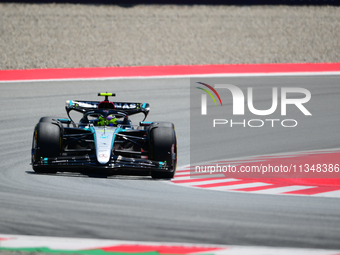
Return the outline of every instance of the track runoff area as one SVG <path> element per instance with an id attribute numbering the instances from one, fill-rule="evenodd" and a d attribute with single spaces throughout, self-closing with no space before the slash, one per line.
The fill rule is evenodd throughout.
<path id="1" fill-rule="evenodd" d="M 292 195 L 331 197 L 340 198 L 340 181 L 333 175 L 339 172 L 339 166 L 340 148 L 326 150 L 306 151 L 229 159 L 221 159 L 217 161 L 204 162 L 199 166 L 206 171 L 197 172 L 195 166 L 185 166 L 179 167 L 172 184 L 190 187 L 233 192 L 247 192 L 263 194 Z M 322 64 L 261 64 L 239 65 L 211 65 L 189 66 L 155 66 L 133 67 L 85 68 L 55 69 L 9 70 L 0 70 L 0 83 L 23 82 L 77 80 L 108 80 L 115 79 L 190 78 L 229 77 L 301 76 L 340 75 L 340 63 L 324 63 Z M 13 235 L 0 234 L 0 251 L 12 251 L 58 253 L 99 254 L 197 254 L 225 255 L 262 254 L 306 254 L 310 255 L 317 254 L 340 254 L 340 250 L 332 250 L 244 246 L 224 246 L 204 244 L 162 243 L 137 242 L 110 240 L 65 238 Z M 284 162 L 283 170 L 294 170 L 306 172 L 305 163 L 308 162 L 309 168 L 313 168 L 315 173 L 325 167 L 330 175 L 330 167 L 332 171 L 330 178 L 293 178 L 261 178 L 253 174 L 253 178 L 245 178 L 241 176 L 233 178 L 225 174 L 228 167 L 234 169 L 244 169 L 256 168 L 263 172 L 270 170 L 270 166 L 275 166 L 277 162 Z M 327 166 L 318 166 L 318 162 L 327 162 Z M 290 163 L 293 158 L 294 164 Z"/>

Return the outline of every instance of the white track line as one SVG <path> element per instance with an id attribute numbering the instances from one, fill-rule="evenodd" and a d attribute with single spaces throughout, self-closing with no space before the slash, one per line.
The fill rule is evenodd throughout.
<path id="1" fill-rule="evenodd" d="M 229 179 L 222 179 L 206 181 L 189 182 L 185 183 L 175 183 L 173 184 L 184 186 L 202 185 L 206 184 L 210 184 L 224 182 L 228 182 L 239 181 L 241 180 L 231 178 Z"/>
<path id="2" fill-rule="evenodd" d="M 223 191 L 236 190 L 237 192 L 237 189 L 248 188 L 264 186 L 272 185 L 273 184 L 263 183 L 257 182 L 259 183 L 245 183 L 229 185 L 219 186 L 206 188 L 204 189 L 216 190 Z M 203 187 L 199 187 L 195 186 L 198 188 L 202 188 Z"/>
<path id="3" fill-rule="evenodd" d="M 234 190 L 246 188 L 251 188 L 264 186 L 273 185 L 269 183 L 255 182 L 254 183 L 250 183 L 238 184 L 226 186 L 224 188 L 228 190 Z"/>
<path id="4" fill-rule="evenodd" d="M 176 171 L 175 178 L 178 176 L 189 174 L 190 174 L 190 170 L 186 170 L 182 172 L 180 172 Z"/>
<path id="5" fill-rule="evenodd" d="M 312 195 L 312 196 L 325 197 L 333 197 L 340 198 L 340 188 L 339 186 L 339 190 L 327 192 L 320 193 Z"/>
<path id="6" fill-rule="evenodd" d="M 317 187 L 315 186 L 305 186 L 291 185 L 293 186 L 277 187 L 279 188 L 268 189 L 256 191 L 251 192 L 251 193 L 264 194 L 279 194 L 287 192 L 295 191 L 300 190 L 312 188 Z"/>
<path id="7" fill-rule="evenodd" d="M 208 248 L 208 251 L 192 253 L 190 254 L 234 255 L 331 255 L 340 254 L 340 250 L 313 249 L 309 248 L 272 247 L 258 246 L 247 246 L 225 245 L 201 244 L 177 243 L 153 242 L 146 242 L 109 240 L 93 239 L 71 238 L 50 237 L 14 235 L 0 234 L 0 238 L 8 238 L 10 239 L 0 241 L 0 248 L 7 248 L 17 249 L 24 248 L 34 248 L 45 247 L 52 250 L 75 251 L 87 250 L 98 249 L 105 247 L 120 245 L 155 246 L 155 249 L 160 246 L 172 246 L 183 247 L 184 251 L 186 247 Z"/>
<path id="8" fill-rule="evenodd" d="M 241 246 L 231 246 L 227 248 L 228 249 L 217 251 L 213 251 L 212 254 L 217 255 L 332 255 L 339 254 L 339 251 L 335 250 L 316 249 L 302 248 L 293 248 L 273 247 L 269 247 Z"/>
<path id="9" fill-rule="evenodd" d="M 195 179 L 199 180 L 199 179 L 216 178 L 226 178 L 225 175 L 221 174 L 209 174 L 207 175 L 199 175 L 197 176 L 193 175 L 181 177 L 182 176 L 176 177 L 176 176 L 172 179 L 173 181 L 182 180 L 186 180 Z"/>
<path id="10" fill-rule="evenodd" d="M 57 81 L 58 82 L 63 81 L 67 82 L 72 81 L 98 81 L 130 79 L 134 80 L 135 79 L 167 79 L 190 78 L 202 78 L 225 77 L 268 77 L 291 76 L 329 76 L 340 75 L 339 71 L 334 72 L 299 72 L 277 73 L 229 73 L 207 74 L 199 74 L 177 75 L 169 75 L 149 76 L 121 77 L 114 77 L 92 78 L 80 78 L 58 79 L 50 79 L 22 80 L 18 80 L 4 81 L 0 80 L 0 83 L 16 83 L 20 82 L 21 83 L 26 82 L 24 83 L 35 82 L 53 82 Z"/>

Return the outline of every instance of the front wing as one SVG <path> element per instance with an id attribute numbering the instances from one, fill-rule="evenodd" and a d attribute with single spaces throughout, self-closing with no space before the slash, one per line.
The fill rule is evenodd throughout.
<path id="1" fill-rule="evenodd" d="M 167 162 L 148 160 L 150 159 L 135 158 L 131 158 L 120 156 L 112 155 L 108 163 L 104 165 L 97 162 L 95 155 L 86 155 L 82 156 L 62 156 L 54 158 L 41 158 L 34 163 L 33 166 L 34 168 L 49 169 L 61 172 L 87 172 L 92 169 L 93 170 L 97 169 L 106 171 L 111 173 L 120 172 L 125 170 L 146 171 L 171 172 L 173 171 L 167 164 Z"/>

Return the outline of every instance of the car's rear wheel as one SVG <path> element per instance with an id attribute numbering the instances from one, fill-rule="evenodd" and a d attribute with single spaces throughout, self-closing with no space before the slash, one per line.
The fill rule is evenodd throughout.
<path id="1" fill-rule="evenodd" d="M 177 146 L 175 129 L 173 123 L 164 122 L 162 123 L 156 123 L 150 126 L 149 132 L 150 136 L 150 160 L 161 161 L 166 162 L 169 167 L 169 172 L 153 171 L 151 173 L 152 178 L 157 179 L 164 179 L 173 178 L 175 174 L 177 165 Z"/>
<path id="2" fill-rule="evenodd" d="M 34 152 L 32 155 L 32 164 L 34 172 L 43 173 L 55 173 L 58 171 L 55 169 L 51 169 L 47 167 L 34 165 L 36 164 L 34 163 L 42 158 L 48 158 L 59 157 L 60 153 L 62 141 L 62 137 L 60 127 L 59 125 L 54 123 L 48 122 L 39 122 L 36 126 L 34 131 L 33 138 L 32 148 Z"/>

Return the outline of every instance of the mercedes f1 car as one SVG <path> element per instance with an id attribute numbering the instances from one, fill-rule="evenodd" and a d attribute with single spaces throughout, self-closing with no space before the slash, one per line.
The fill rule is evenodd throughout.
<path id="1" fill-rule="evenodd" d="M 150 108 L 149 103 L 110 102 L 108 97 L 116 95 L 112 93 L 99 93 L 98 96 L 105 96 L 105 101 L 67 100 L 65 109 L 69 118 L 42 117 L 35 127 L 33 137 L 31 160 L 33 170 L 38 173 L 74 172 L 85 173 L 94 173 L 110 175 L 123 174 L 150 175 L 154 178 L 173 178 L 176 170 L 177 156 L 177 145 L 174 124 L 169 122 L 145 122 Z M 136 114 L 144 114 L 144 119 L 137 125 L 133 125 L 129 117 Z M 74 111 L 80 113 L 81 117 L 76 123 L 69 114 Z"/>

